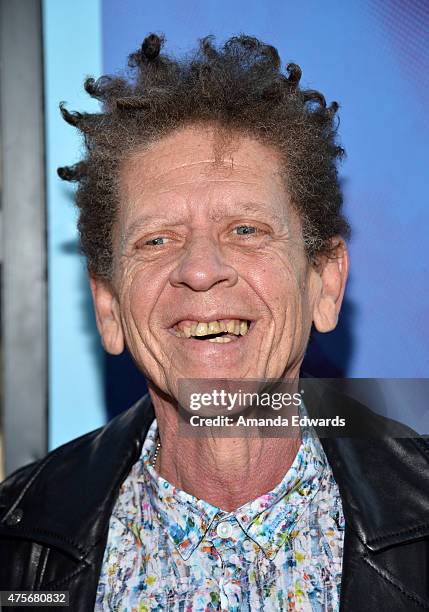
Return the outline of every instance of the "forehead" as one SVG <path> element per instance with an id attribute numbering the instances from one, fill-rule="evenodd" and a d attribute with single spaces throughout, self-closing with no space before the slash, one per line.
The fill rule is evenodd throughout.
<path id="1" fill-rule="evenodd" d="M 237 199 L 243 199 L 243 203 L 260 202 L 267 206 L 276 208 L 284 206 L 286 193 L 280 155 L 274 148 L 248 136 L 207 126 L 190 126 L 172 133 L 145 149 L 133 152 L 122 164 L 120 173 L 121 213 L 128 217 L 144 206 L 146 211 L 159 210 L 163 203 L 168 208 L 173 199 L 175 208 L 208 205 L 215 208 L 237 203 Z"/>

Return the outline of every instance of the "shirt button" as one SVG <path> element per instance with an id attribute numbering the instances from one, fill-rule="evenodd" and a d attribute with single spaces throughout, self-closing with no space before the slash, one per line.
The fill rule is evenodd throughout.
<path id="1" fill-rule="evenodd" d="M 250 539 L 246 538 L 243 542 L 242 546 L 245 551 L 248 552 L 253 549 L 253 543 Z"/>
<path id="2" fill-rule="evenodd" d="M 226 539 L 231 537 L 233 530 L 231 523 L 229 522 L 224 521 L 219 523 L 216 529 L 216 532 L 219 537 Z"/>

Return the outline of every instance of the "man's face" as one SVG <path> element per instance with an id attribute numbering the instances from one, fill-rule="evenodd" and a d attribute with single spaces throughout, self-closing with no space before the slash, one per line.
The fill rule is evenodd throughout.
<path id="1" fill-rule="evenodd" d="M 248 378 L 296 376 L 302 361 L 322 284 L 320 275 L 309 265 L 305 254 L 300 221 L 291 204 L 280 169 L 280 158 L 275 150 L 251 138 L 238 135 L 224 143 L 211 127 L 194 126 L 174 133 L 143 151 L 136 152 L 124 162 L 120 178 L 121 204 L 115 235 L 115 268 L 111 294 L 117 328 L 114 343 L 102 333 L 106 349 L 118 353 L 122 334 L 133 357 L 146 376 L 170 396 L 177 397 L 178 378 Z M 98 322 L 103 317 L 98 303 Z"/>

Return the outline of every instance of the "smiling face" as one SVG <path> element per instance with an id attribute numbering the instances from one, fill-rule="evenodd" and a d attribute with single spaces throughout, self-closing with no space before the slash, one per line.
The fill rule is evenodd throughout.
<path id="1" fill-rule="evenodd" d="M 344 243 L 339 242 L 342 255 L 336 263 L 329 262 L 319 271 L 309 264 L 305 254 L 300 221 L 290 201 L 281 172 L 281 162 L 276 150 L 249 137 L 238 135 L 222 140 L 218 132 L 208 126 L 192 126 L 173 133 L 145 150 L 135 152 L 124 162 L 120 178 L 121 203 L 115 234 L 115 271 L 111 285 L 93 278 L 91 282 L 99 327 L 105 348 L 112 353 L 121 353 L 124 341 L 141 370 L 159 389 L 176 398 L 178 378 L 260 378 L 297 377 L 304 354 L 312 322 L 322 331 L 328 331 L 335 326 L 347 272 Z"/>

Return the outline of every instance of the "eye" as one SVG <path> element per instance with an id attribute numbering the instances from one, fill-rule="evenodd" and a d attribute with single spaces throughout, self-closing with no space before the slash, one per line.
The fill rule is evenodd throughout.
<path id="1" fill-rule="evenodd" d="M 165 244 L 166 238 L 161 236 L 160 237 L 156 237 L 148 240 L 144 242 L 144 245 L 151 246 L 160 246 L 164 244 Z"/>
<path id="2" fill-rule="evenodd" d="M 255 226 L 241 225 L 234 228 L 238 235 L 242 235 L 245 236 L 253 234 L 257 234 L 258 230 Z"/>

